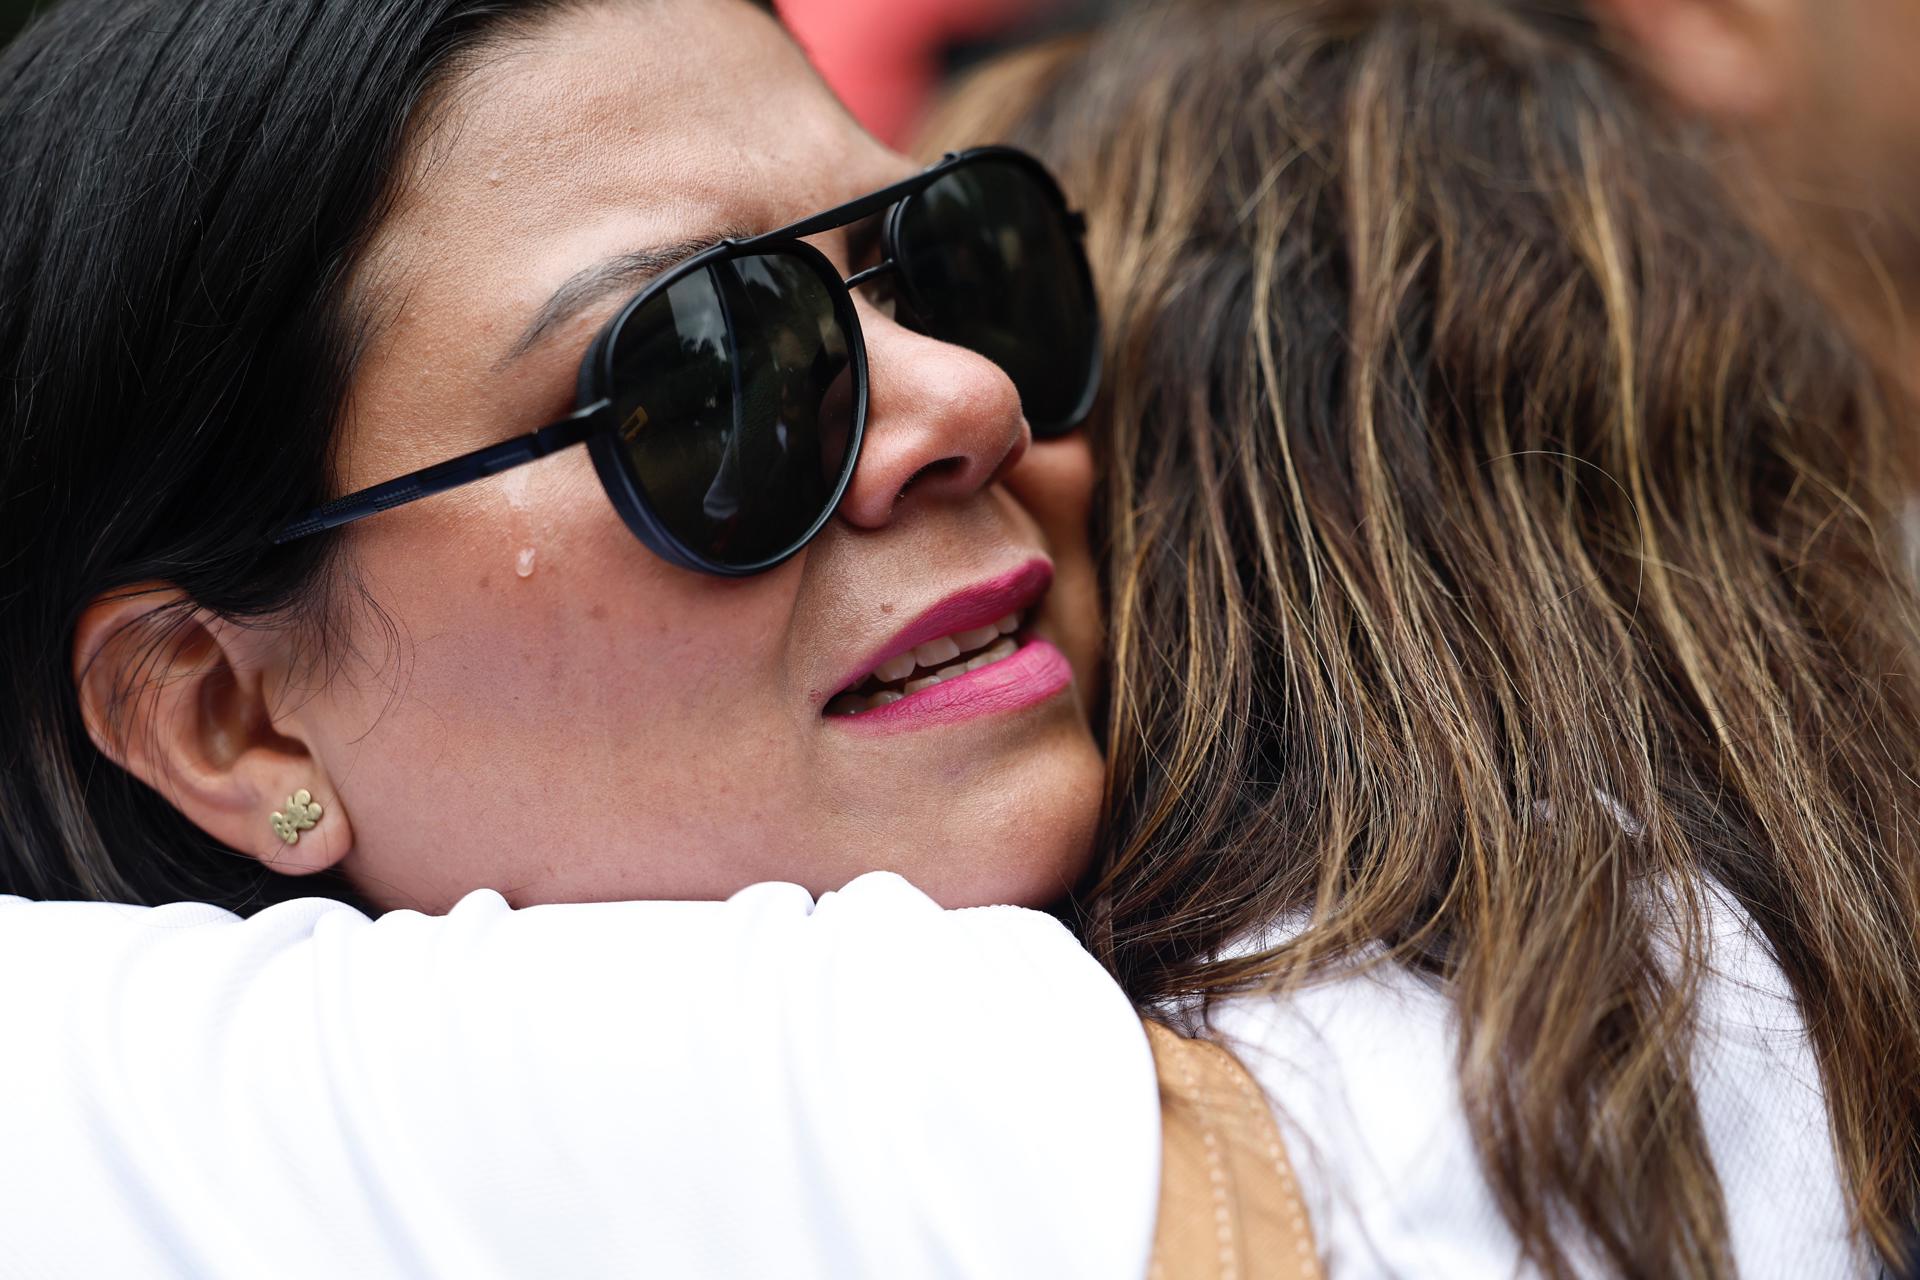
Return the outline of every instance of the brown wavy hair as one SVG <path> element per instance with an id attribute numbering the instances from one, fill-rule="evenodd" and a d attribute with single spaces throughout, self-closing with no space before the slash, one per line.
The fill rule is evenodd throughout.
<path id="1" fill-rule="evenodd" d="M 1097 429 L 1111 626 L 1109 818 L 1089 943 L 1143 1006 L 1288 986 L 1374 954 L 1439 978 L 1458 1012 L 1458 1082 L 1485 1174 L 1527 1257 L 1550 1276 L 1572 1274 L 1575 1234 L 1620 1274 L 1731 1275 L 1726 1211 L 1693 1092 L 1692 1046 L 1711 880 L 1749 912 L 1795 990 L 1814 1046 L 1857 1230 L 1889 1258 L 1900 1256 L 1920 1186 L 1919 691 L 1915 682 L 1920 615 L 1896 527 L 1920 427 L 1738 212 L 1725 157 L 1656 108 L 1575 7 L 1515 0 L 1194 1 L 992 67 L 931 126 L 935 141 L 1008 139 L 1045 154 L 1086 209 L 1110 328 L 1110 386 Z M 1223 961 L 1225 943 L 1290 912 L 1311 924 L 1277 949 Z"/>

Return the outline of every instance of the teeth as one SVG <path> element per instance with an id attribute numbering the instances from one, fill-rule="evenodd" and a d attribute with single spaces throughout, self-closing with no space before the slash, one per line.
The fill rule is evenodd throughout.
<path id="1" fill-rule="evenodd" d="M 919 646 L 913 651 L 919 667 L 934 668 L 950 661 L 959 655 L 961 648 L 952 636 L 945 636 Z"/>
<path id="2" fill-rule="evenodd" d="M 827 707 L 826 714 L 832 716 L 852 716 L 870 710 L 876 710 L 901 700 L 906 695 L 892 690 L 883 690 L 866 697 L 851 694 L 837 696 Z"/>
<path id="3" fill-rule="evenodd" d="M 1018 647 L 1012 638 L 1005 638 L 971 660 L 967 665 L 967 670 L 975 670 L 1012 656 Z"/>
<path id="4" fill-rule="evenodd" d="M 997 639 L 999 634 L 996 625 L 956 633 L 952 638 L 955 642 L 959 651 L 964 652 L 981 648 Z"/>
<path id="5" fill-rule="evenodd" d="M 913 693 L 1012 656 L 1018 648 L 1016 641 L 1009 637 L 1005 637 L 968 661 L 953 664 L 936 671 L 930 675 L 907 683 L 904 687 L 907 693 Z"/>
<path id="6" fill-rule="evenodd" d="M 882 683 L 890 683 L 903 679 L 912 674 L 917 665 L 915 652 L 907 652 L 879 665 L 875 670 L 875 674 Z"/>
<path id="7" fill-rule="evenodd" d="M 869 695 L 843 694 L 832 700 L 826 709 L 827 715 L 848 716 L 890 705 L 906 696 L 1010 657 L 1018 648 L 1013 636 L 1022 622 L 1018 612 L 1006 615 L 990 626 L 983 626 L 933 640 L 878 665 L 870 675 L 881 683 L 892 684 L 905 680 L 902 690 L 886 689 Z M 962 653 L 980 650 L 967 660 L 957 661 Z M 908 679 L 916 670 L 929 672 L 916 679 Z"/>
<path id="8" fill-rule="evenodd" d="M 999 642 L 967 662 L 953 664 L 938 670 L 929 675 L 905 682 L 904 694 L 912 694 L 927 689 L 958 676 L 1012 656 L 1017 650 L 1017 643 L 1012 638 L 1002 638 Z M 887 693 L 875 694 L 874 698 L 889 697 Z M 890 700 L 897 700 L 900 695 L 891 695 Z"/>

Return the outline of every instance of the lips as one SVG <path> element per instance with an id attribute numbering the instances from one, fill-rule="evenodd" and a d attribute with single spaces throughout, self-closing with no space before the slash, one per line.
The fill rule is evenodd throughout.
<path id="1" fill-rule="evenodd" d="M 1003 576 L 955 593 L 918 616 L 842 682 L 840 692 L 827 703 L 823 713 L 837 719 L 855 719 L 893 706 L 939 686 L 1013 658 L 1023 645 L 1020 636 L 1027 612 L 1043 595 L 1052 581 L 1052 567 L 1038 558 Z"/>
<path id="2" fill-rule="evenodd" d="M 835 697 L 826 708 L 827 715 L 851 715 L 884 707 L 913 694 L 1012 656 L 1020 645 L 1016 637 L 1024 617 L 1019 613 L 1011 613 L 991 624 L 936 638 L 882 663 L 854 688 Z"/>

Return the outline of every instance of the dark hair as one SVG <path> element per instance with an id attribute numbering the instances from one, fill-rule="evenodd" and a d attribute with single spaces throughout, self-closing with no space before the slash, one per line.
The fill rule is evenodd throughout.
<path id="1" fill-rule="evenodd" d="M 141 902 L 200 899 L 243 911 L 297 893 L 350 897 L 342 881 L 285 878 L 213 841 L 94 748 L 79 714 L 69 659 L 78 613 L 98 595 L 151 580 L 175 583 L 194 604 L 235 620 L 277 618 L 299 624 L 317 664 L 336 656 L 341 609 L 359 598 L 330 537 L 268 547 L 266 528 L 329 497 L 329 449 L 362 334 L 348 295 L 359 253 L 381 218 L 416 110 L 449 75 L 505 31 L 555 6 L 552 0 L 68 0 L 0 54 L 0 416 L 0 892 Z M 140 637 L 149 654 L 170 643 L 182 613 Z"/>
<path id="2" fill-rule="evenodd" d="M 1692 1050 L 1711 879 L 1744 907 L 1793 987 L 1821 1072 L 1836 1155 L 1861 1237 L 1898 1258 L 1920 1201 L 1920 962 L 1916 962 L 1920 607 L 1897 532 L 1916 423 L 1833 320 L 1737 212 L 1721 182 L 1734 155 L 1661 112 L 1569 0 L 1188 0 L 1004 66 L 951 107 L 941 140 L 1007 138 L 1047 156 L 1084 209 L 1109 324 L 1109 405 L 1099 426 L 1111 618 L 1110 821 L 1089 941 L 1138 1002 L 1213 999 L 1371 961 L 1405 964 L 1443 982 L 1458 1020 L 1457 1083 L 1489 1184 L 1527 1255 L 1546 1275 L 1571 1275 L 1582 1252 L 1623 1276 L 1731 1274 L 1725 1207 L 1695 1098 Z M 1222 946 L 1296 913 L 1307 927 L 1276 949 L 1222 959 Z"/>

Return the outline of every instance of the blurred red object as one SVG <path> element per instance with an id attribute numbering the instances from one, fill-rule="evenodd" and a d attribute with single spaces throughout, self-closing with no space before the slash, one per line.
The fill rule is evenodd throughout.
<path id="1" fill-rule="evenodd" d="M 777 0 L 778 10 L 826 80 L 861 123 L 881 139 L 897 146 L 906 140 L 942 79 L 944 52 L 957 45 L 981 42 L 1019 28 L 1060 5 L 1049 0 Z"/>

